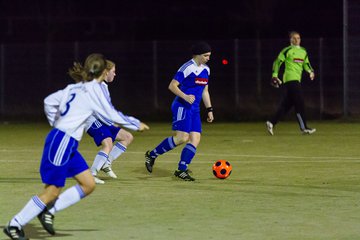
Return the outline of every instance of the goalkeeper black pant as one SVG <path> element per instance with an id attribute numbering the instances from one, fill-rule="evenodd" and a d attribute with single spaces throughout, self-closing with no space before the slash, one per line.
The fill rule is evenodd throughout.
<path id="1" fill-rule="evenodd" d="M 305 106 L 304 99 L 301 87 L 301 83 L 298 81 L 291 81 L 284 83 L 281 87 L 282 92 L 283 96 L 280 104 L 274 116 L 269 121 L 274 125 L 276 125 L 284 115 L 288 113 L 291 108 L 294 107 L 297 121 L 298 121 L 300 129 L 303 130 L 308 128 L 307 126 L 305 114 Z"/>

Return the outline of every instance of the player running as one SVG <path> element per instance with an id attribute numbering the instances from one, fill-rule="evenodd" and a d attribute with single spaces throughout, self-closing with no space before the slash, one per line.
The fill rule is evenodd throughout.
<path id="1" fill-rule="evenodd" d="M 196 153 L 197 146 L 199 145 L 202 131 L 200 113 L 200 103 L 202 99 L 207 110 L 207 122 L 214 122 L 213 110 L 208 89 L 208 83 L 210 72 L 210 68 L 205 64 L 210 60 L 211 48 L 206 42 L 198 42 L 192 46 L 192 50 L 193 58 L 181 66 L 169 85 L 169 90 L 176 95 L 171 107 L 172 113 L 172 128 L 175 132 L 175 136 L 172 136 L 165 139 L 154 149 L 145 153 L 145 165 L 147 170 L 151 173 L 153 169 L 153 166 L 157 157 L 167 152 L 184 143 L 186 144 L 182 151 L 178 165 L 178 169 L 174 173 L 175 176 L 186 181 L 194 181 L 195 179 L 189 174 L 188 167 Z"/>
<path id="2" fill-rule="evenodd" d="M 119 124 L 125 124 L 122 119 L 104 94 L 101 83 L 105 77 L 106 73 L 106 62 L 104 57 L 100 54 L 92 54 L 87 57 L 84 66 L 84 71 L 81 73 L 83 77 L 81 82 L 69 85 L 65 88 L 54 93 L 45 98 L 44 103 L 44 108 L 48 121 L 53 128 L 46 137 L 40 168 L 40 174 L 45 187 L 42 193 L 34 196 L 29 200 L 22 210 L 15 215 L 3 229 L 4 233 L 12 239 L 21 240 L 29 239 L 24 234 L 23 227 L 37 216 L 45 230 L 52 235 L 56 233 L 53 227 L 54 214 L 76 203 L 86 196 L 93 192 L 95 185 L 94 179 L 85 160 L 78 150 L 78 144 L 82 137 L 84 131 L 86 119 L 94 114 L 105 117 Z M 62 194 L 61 191 L 68 177 L 72 177 L 77 181 L 76 185 L 66 189 Z"/>
<path id="3" fill-rule="evenodd" d="M 311 80 L 314 80 L 315 76 L 314 71 L 310 64 L 309 58 L 306 49 L 300 46 L 301 39 L 299 32 L 292 31 L 289 35 L 291 45 L 281 50 L 281 51 L 273 64 L 273 70 L 271 83 L 274 87 L 279 88 L 280 84 L 283 91 L 283 97 L 279 107 L 275 115 L 271 117 L 269 121 L 266 122 L 267 129 L 270 135 L 274 135 L 273 129 L 283 115 L 285 115 L 294 105 L 297 120 L 301 131 L 305 134 L 313 134 L 316 130 L 309 127 L 307 125 L 305 114 L 305 105 L 301 85 L 301 80 L 303 69 L 309 74 Z M 285 64 L 285 69 L 282 81 L 278 78 L 279 69 L 284 62 Z"/>
<path id="4" fill-rule="evenodd" d="M 130 145 L 134 138 L 131 133 L 124 129 L 125 128 L 135 131 L 141 131 L 150 129 L 147 125 L 134 117 L 125 115 L 121 112 L 119 112 L 119 117 L 121 117 L 126 124 L 124 124 L 120 127 L 115 125 L 107 119 L 102 118 L 102 119 L 91 116 L 87 121 L 85 130 L 94 140 L 95 144 L 102 147 L 95 157 L 94 161 L 90 169 L 96 184 L 104 184 L 105 181 L 97 177 L 99 170 L 103 171 L 108 176 L 112 178 L 117 178 L 117 176 L 112 169 L 112 165 L 113 161 L 126 151 L 128 146 Z M 109 60 L 106 60 L 107 65 L 106 69 L 108 70 L 107 74 L 102 84 L 105 96 L 106 96 L 109 102 L 111 102 L 110 93 L 108 89 L 108 83 L 113 82 L 116 75 L 115 70 L 115 63 Z M 76 78 L 77 74 L 73 77 Z M 114 141 L 117 141 L 114 145 Z"/>

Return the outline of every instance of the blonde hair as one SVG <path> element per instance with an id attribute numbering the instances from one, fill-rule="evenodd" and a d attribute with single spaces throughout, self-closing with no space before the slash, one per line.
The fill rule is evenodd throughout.
<path id="1" fill-rule="evenodd" d="M 106 62 L 106 70 L 109 71 L 115 66 L 115 63 L 112 61 L 107 59 Z"/>
<path id="2" fill-rule="evenodd" d="M 288 34 L 289 38 L 291 38 L 295 35 L 299 35 L 300 37 L 300 33 L 296 31 L 290 31 Z"/>
<path id="3" fill-rule="evenodd" d="M 100 78 L 103 74 L 105 69 L 107 69 L 108 65 L 107 61 L 102 54 L 94 53 L 88 56 L 85 61 L 84 66 L 82 66 L 82 64 L 78 62 L 74 62 L 73 68 L 69 68 L 68 73 L 72 79 L 73 78 L 76 82 L 85 82 Z"/>

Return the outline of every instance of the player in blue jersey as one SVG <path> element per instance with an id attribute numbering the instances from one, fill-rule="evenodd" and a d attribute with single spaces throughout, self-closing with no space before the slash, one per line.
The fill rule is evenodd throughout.
<path id="1" fill-rule="evenodd" d="M 86 121 L 91 115 L 95 114 L 106 117 L 118 124 L 124 124 L 123 120 L 108 100 L 104 94 L 101 83 L 104 79 L 106 75 L 106 59 L 100 54 L 92 54 L 87 57 L 84 66 L 84 71 L 81 73 L 82 81 L 75 84 L 70 84 L 65 88 L 54 93 L 45 98 L 44 103 L 44 108 L 48 121 L 53 128 L 46 137 L 40 168 L 40 172 L 41 178 L 45 186 L 43 191 L 39 194 L 32 197 L 23 208 L 22 210 L 15 215 L 3 229 L 4 233 L 12 239 L 23 240 L 28 238 L 24 235 L 23 227 L 37 216 L 45 230 L 54 236 L 55 232 L 53 226 L 54 214 L 76 203 L 89 194 L 95 189 L 95 182 L 85 160 L 78 151 L 78 143 L 81 139 L 84 131 Z M 77 181 L 76 185 L 68 188 L 61 193 L 66 181 L 70 176 Z"/>
<path id="2" fill-rule="evenodd" d="M 186 143 L 182 151 L 178 165 L 178 169 L 174 173 L 175 176 L 186 181 L 193 181 L 195 180 L 189 173 L 188 167 L 196 153 L 197 146 L 199 145 L 202 131 L 200 113 L 200 104 L 202 99 L 207 111 L 207 121 L 211 123 L 214 119 L 210 96 L 208 89 L 208 83 L 210 72 L 210 68 L 205 64 L 210 60 L 211 48 L 206 42 L 197 42 L 192 47 L 192 59 L 181 66 L 170 83 L 169 90 L 176 95 L 171 107 L 172 113 L 172 128 L 175 132 L 175 135 L 166 138 L 154 149 L 145 153 L 145 165 L 150 174 L 153 170 L 153 166 L 157 157 L 173 149 L 180 144 Z"/>
<path id="3" fill-rule="evenodd" d="M 93 116 L 87 120 L 86 128 L 86 132 L 93 138 L 96 145 L 101 146 L 101 150 L 98 152 L 90 169 L 93 176 L 97 184 L 103 184 L 106 182 L 96 176 L 101 169 L 108 176 L 112 178 L 117 178 L 117 176 L 112 169 L 112 164 L 114 160 L 118 158 L 121 154 L 125 152 L 133 140 L 133 136 L 131 133 L 124 129 L 125 128 L 135 131 L 139 131 L 148 130 L 149 128 L 146 124 L 133 117 L 125 115 L 119 111 L 119 114 L 127 124 L 120 127 L 113 124 L 108 124 Z M 108 70 L 107 74 L 102 84 L 104 85 L 105 93 L 108 97 L 109 101 L 111 101 L 107 84 L 113 82 L 116 75 L 115 63 L 109 60 L 106 60 L 107 65 L 106 69 Z M 114 141 L 117 141 L 114 145 Z"/>

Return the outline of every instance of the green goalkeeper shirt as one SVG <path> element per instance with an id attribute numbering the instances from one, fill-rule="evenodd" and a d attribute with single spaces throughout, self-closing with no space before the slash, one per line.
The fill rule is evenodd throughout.
<path id="1" fill-rule="evenodd" d="M 273 66 L 272 77 L 278 77 L 279 70 L 283 62 L 285 62 L 285 68 L 282 81 L 285 83 L 291 81 L 301 81 L 302 74 L 303 70 L 304 70 L 310 73 L 313 69 L 310 64 L 306 49 L 300 46 L 295 46 L 291 45 L 283 49 L 279 54 L 276 60 L 274 61 Z"/>

